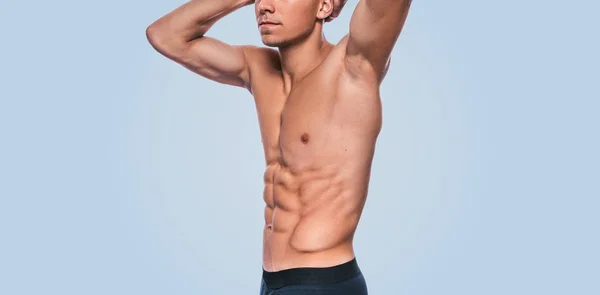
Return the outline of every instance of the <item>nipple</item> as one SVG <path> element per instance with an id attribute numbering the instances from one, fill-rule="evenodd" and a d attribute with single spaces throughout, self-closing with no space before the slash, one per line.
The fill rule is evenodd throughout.
<path id="1" fill-rule="evenodd" d="M 303 144 L 307 144 L 309 141 L 309 135 L 307 133 L 303 133 L 301 136 L 301 140 Z"/>

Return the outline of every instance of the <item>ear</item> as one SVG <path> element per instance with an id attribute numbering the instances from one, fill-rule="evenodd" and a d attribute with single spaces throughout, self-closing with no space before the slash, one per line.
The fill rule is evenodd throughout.
<path id="1" fill-rule="evenodd" d="M 334 0 L 322 0 L 320 1 L 319 10 L 317 16 L 318 19 L 323 20 L 330 16 L 333 12 L 334 6 Z"/>

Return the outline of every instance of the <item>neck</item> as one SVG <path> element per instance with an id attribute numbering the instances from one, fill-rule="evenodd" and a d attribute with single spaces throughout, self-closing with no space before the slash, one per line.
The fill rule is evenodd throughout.
<path id="1" fill-rule="evenodd" d="M 299 41 L 285 46 L 279 47 L 279 52 L 282 68 L 285 87 L 288 92 L 292 85 L 303 78 L 321 63 L 330 51 L 333 46 L 325 38 L 322 32 L 322 23 L 317 23 L 314 30 L 310 35 Z"/>

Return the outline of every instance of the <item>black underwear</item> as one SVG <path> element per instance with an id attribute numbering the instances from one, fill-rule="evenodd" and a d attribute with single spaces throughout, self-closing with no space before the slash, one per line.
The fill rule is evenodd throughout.
<path id="1" fill-rule="evenodd" d="M 292 285 L 317 285 L 330 284 L 345 281 L 355 277 L 361 273 L 357 263 L 356 258 L 355 258 L 350 261 L 336 266 L 320 268 L 314 267 L 293 268 L 274 272 L 267 272 L 263 267 L 263 279 L 269 289 L 277 289 Z"/>

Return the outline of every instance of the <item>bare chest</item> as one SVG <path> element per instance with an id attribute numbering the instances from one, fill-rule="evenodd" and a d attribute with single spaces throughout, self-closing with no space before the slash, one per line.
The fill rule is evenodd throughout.
<path id="1" fill-rule="evenodd" d="M 302 171 L 317 169 L 325 164 L 342 161 L 348 150 L 353 150 L 378 130 L 381 115 L 378 94 L 375 88 L 371 90 L 356 86 L 342 77 L 323 74 L 325 75 L 315 75 L 293 87 L 288 96 L 276 91 L 265 91 L 262 99 L 257 100 L 261 129 L 267 162 L 278 162 L 293 171 Z"/>
<path id="2" fill-rule="evenodd" d="M 322 158 L 327 157 L 333 150 L 337 149 L 336 143 L 339 143 L 339 129 L 337 113 L 337 104 L 338 92 L 336 88 L 316 83 L 300 86 L 290 93 L 282 110 L 278 142 L 280 156 L 284 164 L 289 167 L 302 170 L 320 162 Z"/>
<path id="3" fill-rule="evenodd" d="M 260 126 L 267 162 L 279 162 L 287 166 L 293 165 L 300 166 L 300 162 L 307 164 L 316 157 L 331 140 L 334 133 L 336 106 L 336 102 L 339 91 L 329 83 L 314 81 L 306 81 L 292 88 L 289 94 L 285 95 L 283 91 L 277 91 L 272 83 L 270 88 L 260 93 L 255 93 Z"/>

